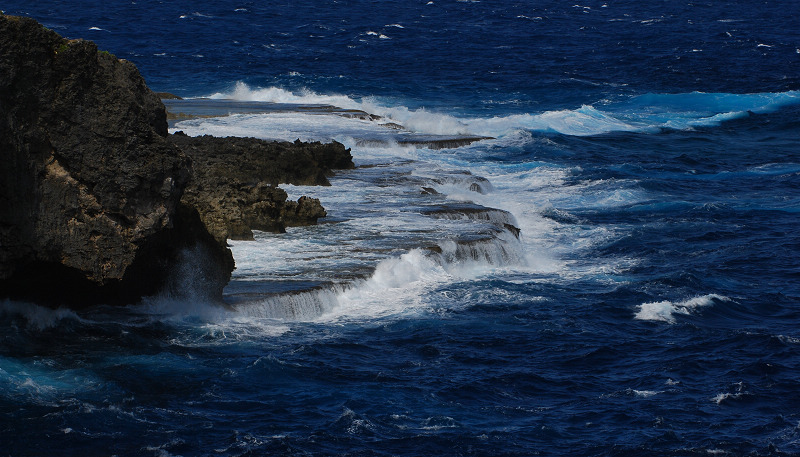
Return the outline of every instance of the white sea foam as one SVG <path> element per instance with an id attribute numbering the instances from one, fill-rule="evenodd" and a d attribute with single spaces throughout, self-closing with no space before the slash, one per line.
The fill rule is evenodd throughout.
<path id="1" fill-rule="evenodd" d="M 740 398 L 743 394 L 736 392 L 738 393 L 721 393 L 713 397 L 711 400 L 718 405 L 722 404 L 724 401 L 732 399 L 736 399 Z"/>
<path id="2" fill-rule="evenodd" d="M 298 139 L 305 141 L 322 141 L 327 142 L 334 140 L 345 142 L 352 138 L 369 138 L 389 134 L 388 130 L 373 122 L 330 115 L 317 115 L 293 112 L 287 113 L 252 114 L 238 114 L 219 118 L 186 120 L 176 124 L 173 131 L 180 130 L 191 136 L 198 136 L 206 134 L 213 134 L 217 136 L 241 136 L 290 141 Z"/>
<path id="3" fill-rule="evenodd" d="M 198 12 L 193 12 L 193 13 L 181 15 L 180 18 L 183 19 L 194 17 L 201 18 L 214 18 L 214 16 Z"/>
<path id="4" fill-rule="evenodd" d="M 448 168 L 456 170 L 471 164 L 459 160 L 457 155 L 446 155 L 423 149 L 370 149 L 358 148 L 353 150 L 356 157 L 371 156 L 370 160 L 382 161 L 397 156 L 413 160 L 411 176 L 429 182 L 421 185 L 432 187 L 448 200 L 476 203 L 485 207 L 498 209 L 467 216 L 457 211 L 440 213 L 436 225 L 443 233 L 451 235 L 462 228 L 447 221 L 479 219 L 485 217 L 497 225 L 508 223 L 521 229 L 520 240 L 522 259 L 514 267 L 533 273 L 556 274 L 567 279 L 575 279 L 577 275 L 613 275 L 634 265 L 635 259 L 617 259 L 597 264 L 581 260 L 579 265 L 565 258 L 585 259 L 581 253 L 616 236 L 609 227 L 589 229 L 576 223 L 566 223 L 542 215 L 554 206 L 563 208 L 625 204 L 625 198 L 635 201 L 643 196 L 618 191 L 621 182 L 589 182 L 567 185 L 562 180 L 571 173 L 568 169 L 545 166 L 499 169 L 490 166 L 470 167 L 480 176 L 487 176 L 491 185 L 488 193 L 475 192 L 469 188 L 477 176 L 449 173 Z M 389 212 L 385 217 L 367 219 L 365 225 L 355 218 L 336 224 L 346 226 L 345 233 L 369 233 L 379 228 L 387 236 L 406 236 L 417 231 L 431 229 L 430 220 L 392 211 L 392 205 L 408 206 L 408 193 L 385 187 L 368 187 L 356 176 L 370 169 L 346 172 L 347 179 L 334 179 L 333 187 L 324 189 L 293 186 L 285 186 L 292 199 L 304 194 L 312 194 L 320 198 L 332 214 L 342 214 L 352 202 L 376 201 Z M 350 255 L 342 248 L 347 245 L 362 246 L 358 240 L 342 240 L 338 249 L 327 251 L 324 243 L 295 240 L 291 233 L 270 238 L 272 245 L 292 253 L 273 252 L 260 257 L 256 249 L 234 246 L 234 250 L 247 249 L 240 257 L 259 259 L 250 269 L 249 263 L 239 265 L 241 271 L 254 271 L 268 261 L 272 268 L 289 272 L 299 268 L 292 259 L 304 257 L 299 253 L 308 252 L 306 257 L 319 259 L 315 264 L 322 269 L 328 269 L 328 263 L 340 262 L 340 257 Z M 313 228 L 318 237 L 332 229 L 328 227 Z M 404 167 L 394 164 L 392 170 Z"/>
<path id="5" fill-rule="evenodd" d="M 414 109 L 403 106 L 387 106 L 371 98 L 358 100 L 344 95 L 324 95 L 305 90 L 294 92 L 275 87 L 253 89 L 240 81 L 232 91 L 212 94 L 208 98 L 279 103 L 291 103 L 301 105 L 330 105 L 346 109 L 356 109 L 381 116 L 388 122 L 400 124 L 410 132 L 439 135 L 476 135 L 496 137 L 509 135 L 519 130 L 530 130 L 580 136 L 601 134 L 617 131 L 641 131 L 652 127 L 645 125 L 635 125 L 616 118 L 590 106 L 584 106 L 574 110 L 563 110 L 534 114 L 513 115 L 488 118 L 459 118 L 448 114 L 430 111 L 424 108 Z M 331 120 L 315 122 L 310 114 L 299 117 L 300 113 L 285 115 L 270 114 L 254 116 L 261 117 L 263 126 L 285 124 L 282 134 L 276 127 L 268 134 L 272 137 L 290 140 L 300 134 L 310 135 L 301 125 L 310 123 L 335 122 Z M 186 130 L 189 126 L 220 121 L 206 120 L 181 122 L 176 128 Z M 339 122 L 339 128 L 344 132 L 337 135 L 348 135 L 349 124 Z M 243 120 L 239 117 L 235 119 L 237 124 Z"/>
<path id="6" fill-rule="evenodd" d="M 414 249 L 397 257 L 392 257 L 379 262 L 370 276 L 365 279 L 357 279 L 345 284 L 330 286 L 297 293 L 287 293 L 271 296 L 252 302 L 238 305 L 237 310 L 241 315 L 259 318 L 274 318 L 295 321 L 351 319 L 356 318 L 373 318 L 397 314 L 424 305 L 423 294 L 438 285 L 454 281 L 477 277 L 495 269 L 522 260 L 520 253 L 516 252 L 513 245 L 516 240 L 498 239 L 493 242 L 462 244 L 450 241 L 441 242 L 441 254 L 421 249 Z"/>
<path id="7" fill-rule="evenodd" d="M 726 392 L 720 393 L 715 396 L 710 400 L 719 405 L 729 400 L 735 400 L 750 394 L 746 390 L 743 382 L 738 382 L 733 384 L 730 388 L 731 392 Z"/>
<path id="8" fill-rule="evenodd" d="M 714 305 L 715 301 L 732 301 L 727 297 L 715 294 L 709 294 L 696 297 L 680 302 L 663 301 L 657 302 L 645 303 L 639 306 L 639 311 L 636 313 L 635 318 L 641 320 L 661 321 L 669 323 L 676 323 L 675 314 L 679 314 L 688 315 L 698 308 Z"/>
<path id="9" fill-rule="evenodd" d="M 423 421 L 420 427 L 423 430 L 439 430 L 452 428 L 456 428 L 461 427 L 454 418 L 447 416 L 435 416 L 427 418 Z"/>
<path id="10" fill-rule="evenodd" d="M 247 339 L 251 335 L 280 335 L 288 330 L 286 322 L 324 321 L 380 318 L 426 307 L 425 294 L 446 283 L 478 277 L 510 265 L 525 263 L 519 241 L 509 232 L 500 232 L 498 237 L 464 243 L 441 241 L 439 253 L 426 249 L 413 249 L 403 254 L 378 261 L 370 273 L 335 284 L 293 292 L 283 292 L 248 300 L 238 300 L 233 308 L 200 300 L 162 296 L 146 300 L 139 308 L 160 321 L 202 323 L 202 329 L 216 341 Z M 276 235 L 269 235 L 276 243 L 259 241 L 232 241 L 232 248 L 239 264 L 235 277 L 268 280 L 263 274 L 293 277 L 306 271 L 313 277 L 341 278 L 342 262 L 349 261 L 348 249 L 330 245 L 323 239 L 299 236 L 285 240 Z M 331 255 L 335 256 L 329 262 L 324 258 Z M 321 241 L 323 245 L 313 246 Z"/>
<path id="11" fill-rule="evenodd" d="M 635 396 L 643 398 L 649 398 L 657 395 L 664 392 L 660 391 L 646 390 L 638 390 L 632 389 L 632 392 Z"/>
<path id="12" fill-rule="evenodd" d="M 796 344 L 800 345 L 800 338 L 784 335 L 777 335 L 777 338 L 782 342 L 786 344 Z"/>
<path id="13" fill-rule="evenodd" d="M 357 109 L 360 105 L 359 101 L 344 95 L 329 95 L 319 94 L 307 89 L 296 92 L 289 91 L 278 87 L 257 88 L 253 88 L 242 82 L 237 82 L 232 91 L 215 93 L 208 96 L 208 98 L 215 99 L 229 99 L 243 101 L 257 101 L 277 103 L 316 104 L 334 105 L 341 108 L 350 109 Z"/>
<path id="14" fill-rule="evenodd" d="M 212 94 L 208 98 L 310 105 L 330 105 L 345 109 L 356 109 L 384 117 L 384 121 L 403 125 L 408 131 L 425 134 L 446 135 L 477 135 L 495 137 L 505 137 L 521 130 L 557 133 L 576 136 L 587 136 L 618 132 L 655 132 L 662 128 L 687 129 L 702 126 L 712 126 L 738 117 L 747 116 L 749 112 L 768 112 L 789 104 L 800 103 L 800 91 L 777 93 L 741 94 L 688 93 L 682 94 L 648 94 L 606 106 L 585 105 L 575 109 L 491 117 L 457 117 L 446 113 L 429 111 L 424 108 L 414 109 L 400 105 L 390 105 L 371 97 L 357 98 L 340 94 L 320 94 L 307 89 L 293 92 L 279 87 L 255 88 L 239 81 L 230 91 Z M 272 127 L 270 135 L 277 138 L 292 140 L 298 136 L 296 118 L 263 115 L 261 125 L 287 124 L 280 135 L 281 127 Z M 365 34 L 388 38 L 378 32 L 369 31 Z M 303 122 L 312 122 L 309 116 L 305 116 Z M 203 120 L 196 124 L 219 121 Z"/>

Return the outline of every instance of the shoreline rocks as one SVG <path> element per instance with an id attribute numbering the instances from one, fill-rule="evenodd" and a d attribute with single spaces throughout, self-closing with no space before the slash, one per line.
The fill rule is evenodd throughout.
<path id="1" fill-rule="evenodd" d="M 340 145 L 300 144 L 260 144 L 260 140 L 203 138 L 196 140 L 169 135 L 164 104 L 147 86 L 134 65 L 100 50 L 90 41 L 65 39 L 32 19 L 0 15 L 0 208 L 0 297 L 78 308 L 96 304 L 128 304 L 159 293 L 219 302 L 235 264 L 225 241 L 229 237 L 252 237 L 252 229 L 282 231 L 286 226 L 311 224 L 326 214 L 319 201 L 305 197 L 295 202 L 286 202 L 286 192 L 274 186 L 279 182 L 325 185 L 332 168 L 352 168 L 351 154 Z"/>
<path id="2" fill-rule="evenodd" d="M 315 143 L 265 141 L 260 139 L 232 137 L 220 138 L 210 136 L 192 137 L 178 132 L 169 139 L 193 160 L 194 173 L 183 197 L 185 203 L 198 209 L 202 220 L 217 240 L 224 243 L 227 238 L 253 240 L 253 230 L 284 232 L 286 227 L 312 225 L 316 224 L 318 219 L 327 215 L 319 200 L 303 196 L 297 201 L 287 201 L 287 193 L 276 185 L 284 183 L 299 185 L 331 185 L 327 178 L 336 169 L 346 169 L 355 167 L 349 150 L 339 143 Z"/>
<path id="3" fill-rule="evenodd" d="M 216 261 L 212 284 L 220 292 L 229 278 L 233 262 L 229 250 L 213 241 L 198 218 L 179 206 L 183 191 L 191 176 L 190 159 L 167 140 L 167 123 L 163 103 L 146 85 L 134 64 L 99 51 L 93 42 L 82 40 L 68 40 L 28 18 L 0 15 L 0 150 L 4 155 L 0 168 L 0 296 L 77 307 L 95 303 L 129 303 L 165 289 L 168 271 L 173 268 L 181 248 L 201 245 Z"/>

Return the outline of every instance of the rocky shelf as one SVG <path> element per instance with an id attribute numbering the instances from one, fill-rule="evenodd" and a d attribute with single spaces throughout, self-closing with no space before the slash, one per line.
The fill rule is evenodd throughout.
<path id="1" fill-rule="evenodd" d="M 223 242 L 227 239 L 253 239 L 252 230 L 283 232 L 287 226 L 315 225 L 318 219 L 327 215 L 319 200 L 303 196 L 297 201 L 287 201 L 287 193 L 276 186 L 282 183 L 301 185 L 330 185 L 327 177 L 336 169 L 354 168 L 350 151 L 339 143 L 274 142 L 251 138 L 217 138 L 209 136 L 190 137 L 178 132 L 169 139 L 193 160 L 194 174 L 185 191 L 182 201 L 198 209 L 202 220 L 218 241 Z"/>

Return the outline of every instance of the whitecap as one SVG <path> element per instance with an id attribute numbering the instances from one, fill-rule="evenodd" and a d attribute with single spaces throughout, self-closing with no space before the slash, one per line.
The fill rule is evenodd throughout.
<path id="1" fill-rule="evenodd" d="M 635 395 L 635 396 L 643 398 L 649 398 L 657 395 L 664 392 L 660 391 L 644 390 L 637 390 L 633 389 L 632 391 Z"/>
<path id="2" fill-rule="evenodd" d="M 777 335 L 777 338 L 782 342 L 786 344 L 796 344 L 800 345 L 800 338 L 784 335 Z"/>
<path id="3" fill-rule="evenodd" d="M 737 392 L 735 393 L 721 393 L 716 395 L 710 400 L 719 405 L 727 400 L 732 399 L 737 399 L 743 396 L 743 392 Z"/>
<path id="4" fill-rule="evenodd" d="M 436 416 L 427 418 L 423 421 L 420 427 L 423 430 L 432 430 L 436 431 L 444 429 L 458 428 L 460 426 L 455 419 L 451 417 L 447 416 Z"/>
<path id="5" fill-rule="evenodd" d="M 712 305 L 717 301 L 731 301 L 730 298 L 716 294 L 708 294 L 702 296 L 696 297 L 680 302 L 665 301 L 645 303 L 639 306 L 639 310 L 635 315 L 635 319 L 642 320 L 661 321 L 669 323 L 676 323 L 675 314 L 690 315 L 695 309 Z"/>

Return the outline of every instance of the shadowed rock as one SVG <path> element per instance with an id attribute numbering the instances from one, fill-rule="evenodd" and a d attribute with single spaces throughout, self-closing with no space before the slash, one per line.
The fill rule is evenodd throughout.
<path id="1" fill-rule="evenodd" d="M 253 138 L 227 137 L 223 138 L 209 136 L 191 137 L 180 132 L 170 136 L 171 142 L 178 146 L 193 159 L 196 171 L 205 175 L 214 175 L 232 178 L 246 184 L 265 183 L 275 185 L 283 183 L 298 185 L 331 185 L 326 176 L 332 175 L 334 169 L 354 169 L 351 152 L 338 142 L 326 143 L 315 142 L 309 143 L 300 142 L 270 141 Z"/>
<path id="2" fill-rule="evenodd" d="M 0 15 L 0 174 L 0 296 L 77 306 L 100 302 L 126 303 L 165 289 L 168 272 L 176 266 L 181 250 L 202 245 L 209 262 L 207 283 L 213 296 L 219 297 L 234 265 L 229 251 L 210 237 L 193 208 L 178 206 L 191 172 L 189 158 L 166 139 L 167 125 L 163 103 L 149 89 L 133 64 L 97 50 L 95 43 L 82 40 L 67 40 L 30 19 Z"/>

